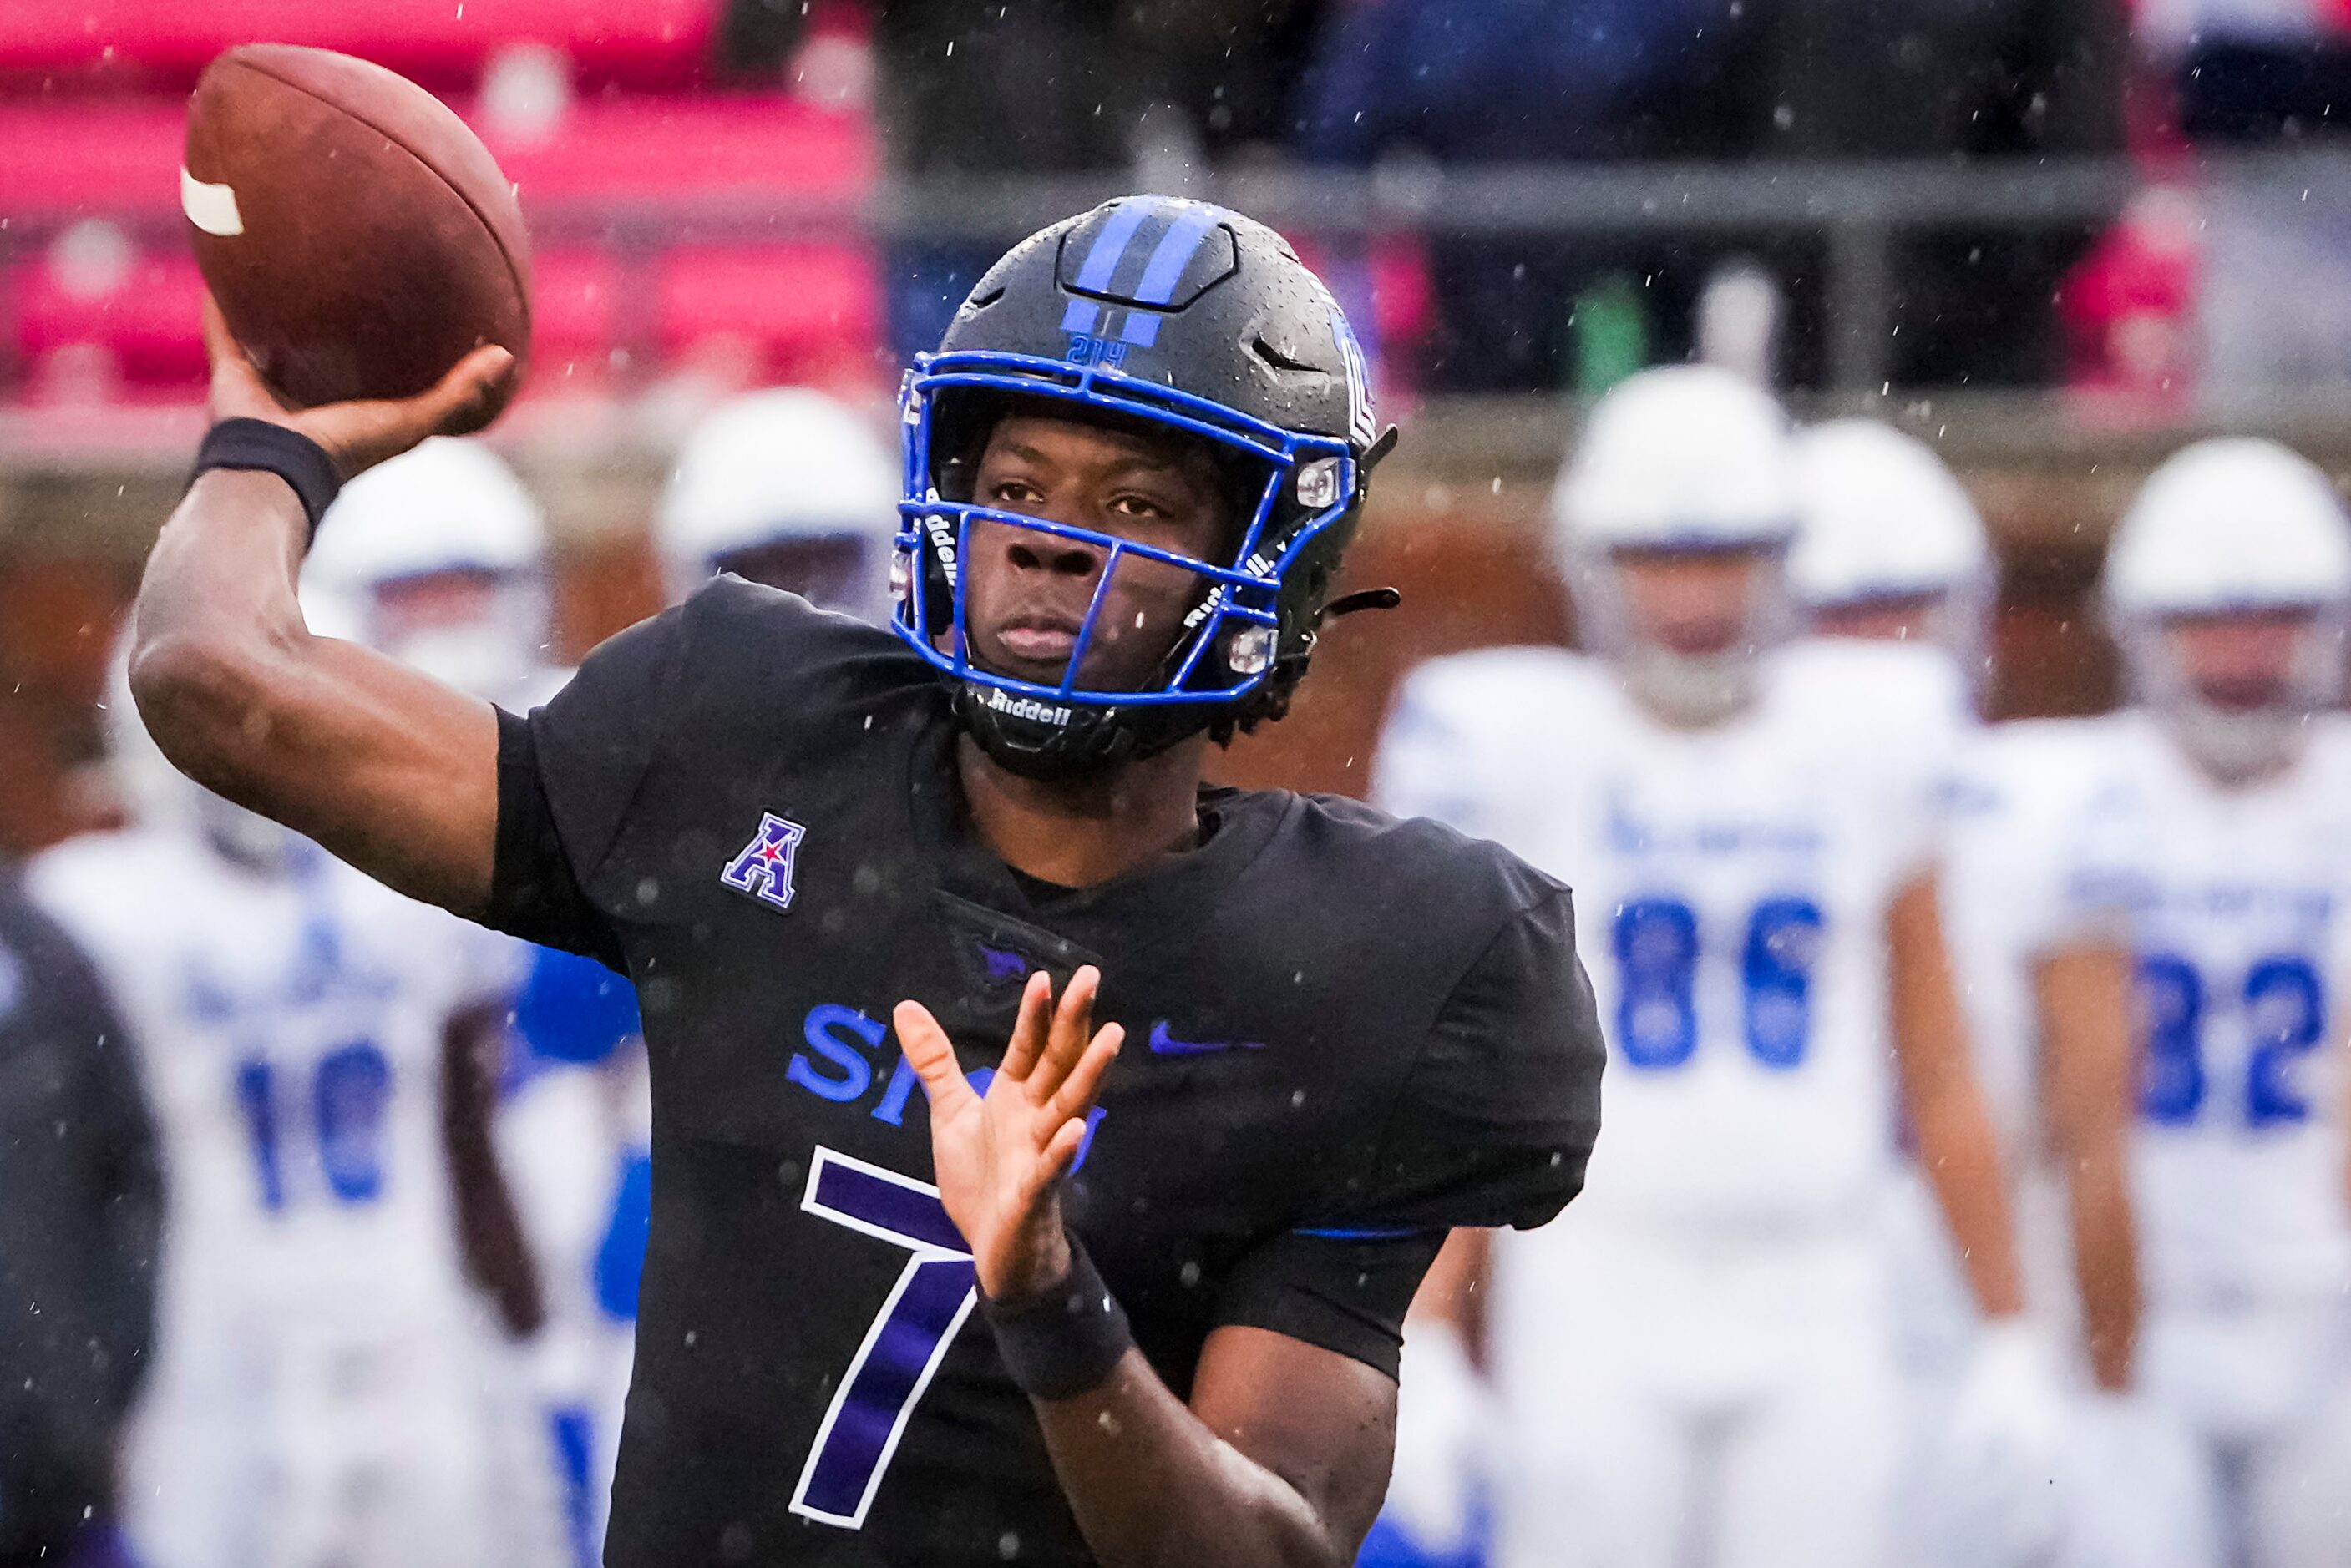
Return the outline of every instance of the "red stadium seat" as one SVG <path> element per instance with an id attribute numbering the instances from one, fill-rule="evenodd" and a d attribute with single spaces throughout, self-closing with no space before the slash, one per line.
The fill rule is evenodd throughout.
<path id="1" fill-rule="evenodd" d="M 204 4 L 156 4 L 152 0 L 35 0 L 0 6 L 0 78 L 45 89 L 80 86 L 160 92 L 184 90 L 214 56 L 234 43 L 262 39 L 329 47 L 375 60 L 434 88 L 468 88 L 478 79 L 482 61 L 505 45 L 529 41 L 556 47 L 569 57 L 581 85 L 673 90 L 702 82 L 720 8 L 719 0 L 377 0 L 322 5 L 316 0 L 204 0 Z"/>
<path id="2" fill-rule="evenodd" d="M 593 249 L 571 249 L 543 254 L 535 260 L 533 343 L 530 387 L 531 391 L 587 390 L 610 379 L 611 353 L 617 343 L 618 304 L 622 282 L 622 268 L 609 253 Z"/>
<path id="3" fill-rule="evenodd" d="M 134 386 L 202 388 L 205 361 L 201 337 L 202 280 L 191 257 L 131 252 L 119 267 L 97 271 L 59 265 L 52 256 L 39 256 L 17 268 L 10 288 L 16 319 L 16 346 L 34 382 L 40 383 L 63 357 L 101 353 L 107 377 Z"/>
<path id="4" fill-rule="evenodd" d="M 549 394 L 601 389 L 622 369 L 613 358 L 635 329 L 651 331 L 653 346 L 668 359 L 697 358 L 723 349 L 759 380 L 862 385 L 873 379 L 881 335 L 881 303 L 871 261 L 857 245 L 788 244 L 678 247 L 653 264 L 651 314 L 633 324 L 621 308 L 627 277 L 611 254 L 590 248 L 553 252 L 538 258 L 531 390 Z M 36 385 L 63 356 L 102 353 L 106 379 L 134 387 L 197 389 L 204 377 L 200 327 L 202 280 L 187 256 L 132 253 L 96 275 L 39 255 L 17 268 L 9 286 L 17 357 Z"/>
<path id="5" fill-rule="evenodd" d="M 872 179 L 875 158 L 871 130 L 862 119 L 778 95 L 713 99 L 622 99 L 575 103 L 550 134 L 526 140 L 491 130 L 486 138 L 505 171 L 520 187 L 524 204 L 736 196 L 845 201 L 862 192 Z M 178 202 L 177 171 L 184 136 L 184 106 L 135 101 L 9 103 L 0 102 L 0 214 L 16 218 L 87 211 L 172 213 Z"/>
<path id="6" fill-rule="evenodd" d="M 91 105 L 0 102 L 0 213 L 14 219 L 80 211 L 174 211 L 178 200 L 177 172 L 185 132 L 185 106 L 180 102 Z"/>
<path id="7" fill-rule="evenodd" d="M 861 118 L 815 107 L 780 94 L 720 98 L 623 99 L 578 103 L 552 133 L 526 141 L 486 127 L 486 140 L 506 171 L 518 185 L 527 212 L 534 203 L 573 200 L 636 201 L 740 194 L 838 200 L 856 196 L 872 181 L 875 160 L 871 130 Z"/>
<path id="8" fill-rule="evenodd" d="M 756 378 L 871 383 L 883 314 L 868 253 L 848 234 L 776 242 L 679 244 L 741 234 L 742 217 L 850 210 L 872 182 L 877 157 L 866 121 L 776 94 L 716 98 L 600 98 L 573 102 L 553 132 L 533 138 L 492 130 L 488 138 L 538 234 L 533 391 L 589 390 L 652 368 L 615 360 L 615 349 L 697 355 L 715 348 Z M 177 175 L 185 122 L 181 103 L 99 99 L 0 101 L 0 261 L 15 263 L 14 287 L 0 296 L 0 342 L 14 341 L 20 385 L 141 389 L 201 385 L 200 281 L 181 247 Z"/>
<path id="9" fill-rule="evenodd" d="M 849 244 L 779 244 L 769 245 L 698 245 L 676 247 L 663 255 L 658 289 L 660 346 L 666 356 L 682 358 L 706 351 L 713 344 L 732 342 L 749 351 L 754 377 L 761 382 L 851 386 L 874 380 L 883 336 L 881 291 L 872 261 L 862 247 Z"/>

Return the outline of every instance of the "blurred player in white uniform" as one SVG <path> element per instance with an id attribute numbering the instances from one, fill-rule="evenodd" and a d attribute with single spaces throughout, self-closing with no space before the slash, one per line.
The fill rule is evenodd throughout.
<path id="1" fill-rule="evenodd" d="M 501 1437 L 528 1387 L 509 1336 L 533 1326 L 537 1290 L 488 1130 L 493 1087 L 475 1069 L 477 1039 L 496 1026 L 512 981 L 506 948 L 334 861 L 313 845 L 179 778 L 145 739 L 120 680 L 113 705 L 118 757 L 140 818 L 129 831 L 70 840 L 30 867 L 27 886 L 87 947 L 135 1024 L 164 1158 L 168 1197 L 156 1365 L 133 1428 L 124 1495 L 127 1531 L 151 1568 L 401 1568 L 420 1562 L 482 1568 L 549 1564 L 556 1538 L 551 1492 L 506 1467 Z"/>
<path id="2" fill-rule="evenodd" d="M 545 523 L 538 505 L 504 461 L 476 440 L 440 437 L 366 472 L 345 486 L 319 526 L 318 541 L 303 565 L 303 593 L 329 594 L 358 617 L 355 639 L 461 690 L 511 709 L 528 708 L 549 697 L 568 673 L 554 669 L 549 652 L 551 609 Z"/>
<path id="3" fill-rule="evenodd" d="M 2136 954 L 2140 1000 L 2138 1107 L 2131 1163 L 2147 1303 L 2138 1360 L 2148 1397 L 2194 1432 L 2213 1528 L 2129 1542 L 2089 1560 L 2149 1568 L 2317 1568 L 2351 1563 L 2351 1211 L 2346 1144 L 2343 988 L 2351 982 L 2351 741 L 2340 713 L 2346 624 L 2351 624 L 2351 535 L 2332 488 L 2315 468 L 2273 442 L 2232 440 L 2199 442 L 2160 466 L 2126 513 L 2109 554 L 2104 591 L 2137 704 L 2105 737 L 2116 764 L 2074 879 L 2083 897 L 2121 911 Z M 2126 1530 L 2155 1487 L 2144 1475 L 2115 1474 L 2102 1523 Z"/>
<path id="4" fill-rule="evenodd" d="M 1498 1561 L 1509 1568 L 1563 1565 L 1855 1568 L 1880 1563 L 1901 1418 L 1877 1210 L 1895 1166 L 1897 1083 L 1988 1316 L 2011 1317 L 2022 1296 L 1994 1144 L 1944 965 L 1933 888 L 1933 793 L 1959 697 L 1945 663 L 1910 649 L 1783 640 L 1792 615 L 1782 576 L 1798 507 L 1791 436 L 1769 397 L 1722 371 L 1681 366 L 1637 375 L 1598 404 L 1553 501 L 1562 557 L 1587 641 L 1601 657 L 1518 648 L 1437 659 L 1410 678 L 1383 745 L 1374 787 L 1383 805 L 1497 839 L 1573 885 L 1611 1053 L 1601 1141 L 1577 1214 L 1541 1231 L 1491 1237 L 1484 1333 L 1507 1435 L 1496 1491 Z M 2050 1396 L 2012 1356 L 1990 1355 L 1976 1368 L 1984 1439 L 1994 1448 L 2032 1436 Z"/>
<path id="5" fill-rule="evenodd" d="M 716 408 L 688 436 L 664 496 L 655 532 L 672 602 L 682 599 L 716 573 L 727 572 L 799 594 L 818 606 L 883 623 L 890 604 L 888 577 L 901 493 L 898 456 L 855 411 L 820 392 L 803 389 L 774 389 L 745 394 Z"/>
<path id="6" fill-rule="evenodd" d="M 630 1194 L 644 1189 L 641 1164 L 649 1118 L 632 989 L 594 961 L 490 936 L 509 950 L 516 987 L 505 1000 L 514 1025 L 503 1040 L 497 1135 L 542 1282 L 547 1322 L 530 1348 L 540 1407 L 507 1437 L 520 1464 L 543 1464 L 560 1490 L 572 1560 L 584 1567 L 598 1561 L 629 1371 L 643 1224 L 629 1222 Z M 358 615 L 359 639 L 469 693 L 520 712 L 550 697 L 569 676 L 549 658 L 551 601 L 546 525 L 538 504 L 502 459 L 480 441 L 437 438 L 367 472 L 347 486 L 325 517 L 303 576 L 305 599 L 325 595 Z"/>
<path id="7" fill-rule="evenodd" d="M 2015 1192 L 2044 1355 L 2074 1335 L 2063 1304 L 2079 1298 L 2085 1308 L 2091 1379 L 2111 1407 L 2092 1417 L 2107 1428 L 2124 1422 L 2137 1297 L 2123 1151 L 2129 1116 L 2128 957 L 2108 921 L 2077 917 L 2063 874 L 2106 760 L 2098 721 L 2040 721 L 1965 726 L 1944 789 L 1938 900 L 1978 1068 Z M 1817 634 L 1924 647 L 1947 658 L 1979 699 L 1990 673 L 1989 626 L 1995 568 L 1981 524 L 1965 491 L 1928 446 L 1880 422 L 1852 418 L 1817 425 L 1797 438 L 1803 522 L 1790 560 L 1790 584 Z M 1944 1449 L 1976 1327 L 1959 1259 L 1922 1171 L 1907 1162 L 1888 1209 L 1901 1359 L 1914 1402 L 1918 1440 L 1898 1528 L 1906 1560 L 1986 1568 L 2045 1562 L 2063 1519 L 2047 1478 L 2028 1478 L 2024 1497 L 1987 1495 Z M 2043 1018 L 2058 1012 L 2095 1025 L 2072 1029 L 2064 1055 L 2043 1051 Z M 2077 1281 L 2064 1279 L 2068 1234 Z"/>

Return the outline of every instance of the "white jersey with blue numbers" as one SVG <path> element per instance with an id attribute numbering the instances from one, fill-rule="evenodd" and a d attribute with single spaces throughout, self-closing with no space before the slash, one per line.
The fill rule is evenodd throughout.
<path id="1" fill-rule="evenodd" d="M 472 1310 L 455 1238 L 453 1198 L 441 1120 L 444 1025 L 455 1009 L 497 994 L 517 947 L 393 892 L 297 840 L 290 874 L 258 875 L 236 866 L 196 836 L 143 830 L 72 841 L 39 859 L 30 876 L 37 894 L 89 949 L 109 978 L 140 1038 L 171 1189 L 162 1333 L 171 1346 L 174 1317 L 256 1330 L 275 1324 L 363 1338 L 375 1324 L 397 1332 Z"/>
<path id="2" fill-rule="evenodd" d="M 2351 979 L 2351 732 L 2333 715 L 2314 721 L 2308 751 L 2290 771 L 2249 789 L 2224 789 L 2197 769 L 2144 713 L 2116 719 L 2111 737 L 2116 776 L 2101 794 L 2074 881 L 2082 899 L 2124 911 L 2137 960 L 2141 1003 L 2138 1120 L 2133 1150 L 2136 1214 L 2150 1301 L 2186 1310 L 2336 1296 L 2351 1284 L 2351 1226 L 2346 1213 L 2341 990 Z"/>
<path id="3" fill-rule="evenodd" d="M 520 1367 L 461 1264 L 443 1121 L 444 1030 L 454 1011 L 500 999 L 513 985 L 520 947 L 387 889 L 297 839 L 280 873 L 249 872 L 193 834 L 144 830 L 73 840 L 36 860 L 27 881 L 98 961 L 136 1033 L 165 1164 L 168 1211 L 159 1291 L 158 1355 L 125 1449 L 125 1521 L 142 1560 L 161 1568 L 400 1568 L 428 1541 L 441 1568 L 541 1568 L 560 1550 L 546 1469 L 507 1438 L 529 1420 Z"/>
<path id="4" fill-rule="evenodd" d="M 1610 1046 L 1601 1138 L 1582 1207 L 1643 1225 L 1864 1223 L 1892 1167 L 1895 1121 L 1886 1021 L 1885 919 L 1896 890 L 1930 866 L 1935 791 L 1960 711 L 1957 683 L 1943 660 L 1916 649 L 1807 640 L 1767 656 L 1755 703 L 1736 720 L 1700 732 L 1668 729 L 1626 697 L 1606 665 L 1555 649 L 1499 649 L 1435 660 L 1410 677 L 1381 748 L 1374 795 L 1389 811 L 1434 816 L 1502 843 L 1574 888 L 1579 935 Z"/>
<path id="5" fill-rule="evenodd" d="M 2067 868 L 2085 843 L 2087 811 L 2113 766 L 2106 719 L 2024 720 L 1968 728 L 1961 739 L 1944 795 L 1938 888 L 1944 934 L 1986 1102 L 2008 1150 L 2031 1147 L 2038 1123 L 2042 1059 L 2035 973 L 2040 961 L 2069 946 L 2113 936 L 2114 928 L 2069 897 Z"/>

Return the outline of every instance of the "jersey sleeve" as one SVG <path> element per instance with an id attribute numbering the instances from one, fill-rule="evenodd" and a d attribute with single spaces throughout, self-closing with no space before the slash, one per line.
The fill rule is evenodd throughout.
<path id="1" fill-rule="evenodd" d="M 2127 934 L 2133 913 L 2145 903 L 2150 892 L 2145 867 L 2149 864 L 2147 832 L 2139 814 L 2137 794 L 2126 781 L 2105 780 L 2064 817 L 2067 831 L 2053 836 L 2052 853 L 2059 857 L 2052 869 L 2055 919 L 2074 932 L 2119 939 Z"/>
<path id="2" fill-rule="evenodd" d="M 1404 680 L 1379 741 L 1369 792 L 1372 804 L 1396 817 L 1426 817 L 1475 837 L 1508 843 L 1510 836 L 1507 805 L 1497 796 L 1497 783 L 1518 775 L 1491 754 L 1496 749 L 1487 732 L 1486 709 L 1470 659 L 1448 659 L 1424 663 Z"/>
<path id="3" fill-rule="evenodd" d="M 2111 898 L 2112 871 L 2085 868 L 2115 860 L 2108 813 L 2097 809 L 2097 783 L 2090 759 L 2075 752 L 2074 742 L 2088 745 L 2091 737 L 2065 732 L 2055 745 L 2042 736 L 2009 736 L 2007 751 L 1995 750 L 1997 740 L 1989 731 L 1955 793 L 1954 819 L 1946 847 L 1946 888 L 1966 879 L 1981 923 L 1997 916 L 2015 950 L 2040 956 L 2084 943 L 2116 940 L 2121 934 L 2121 912 Z"/>
<path id="4" fill-rule="evenodd" d="M 610 1060 L 630 1037 L 643 1032 L 634 990 L 627 981 L 596 961 L 550 949 L 536 950 L 514 1006 L 514 1031 L 536 1060 L 590 1066 Z"/>
<path id="5" fill-rule="evenodd" d="M 663 742 L 663 715 L 674 711 L 674 694 L 684 660 L 684 622 L 682 606 L 621 633 L 594 649 L 569 684 L 528 718 L 499 712 L 498 823 L 491 898 L 484 923 L 529 941 L 596 959 L 616 970 L 623 964 L 618 935 L 587 891 L 605 860 Z"/>
<path id="6" fill-rule="evenodd" d="M 1965 738 L 1974 727 L 1958 673 L 1943 659 L 1901 649 L 1879 650 L 1903 658 L 1885 672 L 1883 706 L 1870 722 L 1851 732 L 1881 763 L 1884 794 L 1877 804 L 1876 820 L 1884 826 L 1886 859 L 1904 879 L 1936 869 L 1949 827 L 1955 777 L 1961 764 Z"/>
<path id="7" fill-rule="evenodd" d="M 1404 1319 L 1416 1291 L 1446 1238 L 1443 1230 L 1415 1230 L 1391 1235 L 1312 1230 L 1288 1232 L 1261 1244 L 1244 1258 L 1227 1281 L 1218 1301 L 1218 1324 L 1263 1328 L 1351 1357 L 1395 1378 L 1398 1373 Z"/>
<path id="8" fill-rule="evenodd" d="M 1989 731 L 1953 762 L 1938 797 L 1937 894 L 1945 934 L 1956 950 L 1978 929 L 1998 930 L 2006 943 L 2029 953 L 2045 950 L 2055 924 L 2053 868 L 2033 830 L 2037 817 L 1990 753 L 1996 741 Z M 1953 962 L 1964 962 L 1955 950 Z"/>
<path id="9" fill-rule="evenodd" d="M 1447 997 L 1388 1121 L 1368 1180 L 1329 1223 L 1388 1230 L 1536 1226 L 1552 1220 L 1580 1189 L 1599 1123 L 1603 1043 L 1593 991 L 1576 950 L 1572 898 L 1565 888 L 1554 885 L 1505 923 Z"/>
<path id="10" fill-rule="evenodd" d="M 1535 1227 L 1552 1219 L 1579 1191 L 1597 1129 L 1603 1048 L 1592 992 L 1575 951 L 1571 896 L 1555 886 L 1504 924 L 1447 998 L 1383 1130 L 1368 1169 L 1327 1197 L 1320 1210 L 1245 1257 L 1218 1299 L 1218 1321 L 1264 1327 L 1344 1354 L 1395 1376 L 1405 1314 L 1447 1231 L 1455 1227 Z"/>

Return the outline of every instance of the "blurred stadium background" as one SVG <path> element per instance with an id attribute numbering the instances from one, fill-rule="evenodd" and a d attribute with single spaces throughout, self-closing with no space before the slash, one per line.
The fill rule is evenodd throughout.
<path id="1" fill-rule="evenodd" d="M 106 811 L 81 784 L 110 634 L 201 429 L 200 286 L 175 200 L 184 93 L 226 44 L 261 38 L 322 45 L 375 59 L 443 93 L 483 134 L 517 185 L 538 244 L 536 352 L 528 395 L 495 434 L 547 505 L 559 552 L 558 658 L 569 659 L 660 602 L 646 525 L 674 445 L 696 413 L 746 385 L 806 383 L 864 400 L 882 423 L 905 354 L 931 338 L 982 259 L 1044 221 L 1138 186 L 1214 197 L 1275 223 L 1332 275 L 1369 337 L 1390 408 L 1413 412 L 1353 572 L 1405 589 L 1410 613 L 1339 628 L 1290 724 L 1237 747 L 1223 766 L 1241 781 L 1357 790 L 1394 679 L 1432 651 L 1564 634 L 1566 609 L 1534 541 L 1542 502 L 1583 400 L 1643 363 L 1698 354 L 1764 367 L 1803 410 L 1872 410 L 1931 440 L 1965 478 L 1998 539 L 2004 568 L 1997 712 L 2090 712 L 2112 700 L 2111 659 L 2084 599 L 2111 520 L 2150 464 L 2192 433 L 2241 427 L 2281 435 L 2340 474 L 2351 454 L 2351 171 L 2330 140 L 2351 99 L 2350 5 L 2246 7 L 2183 0 L 2016 0 L 1958 8 L 1907 0 L 1157 0 L 977 5 L 849 0 L 70 0 L 0 7 L 0 848 L 29 852 Z"/>

